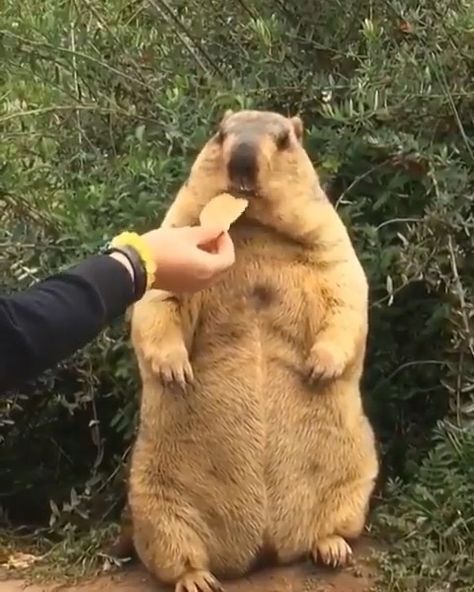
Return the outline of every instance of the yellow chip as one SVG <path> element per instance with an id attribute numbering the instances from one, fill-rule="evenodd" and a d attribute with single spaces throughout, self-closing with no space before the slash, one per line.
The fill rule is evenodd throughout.
<path id="1" fill-rule="evenodd" d="M 212 226 L 218 228 L 222 228 L 223 231 L 228 231 L 230 227 L 242 214 L 248 206 L 248 201 L 243 198 L 236 198 L 227 193 L 222 193 L 217 196 L 207 203 L 201 212 L 200 217 L 200 222 L 202 226 Z"/>

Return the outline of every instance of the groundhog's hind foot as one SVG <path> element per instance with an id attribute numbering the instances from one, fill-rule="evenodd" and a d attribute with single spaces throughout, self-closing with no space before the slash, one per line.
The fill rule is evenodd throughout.
<path id="1" fill-rule="evenodd" d="M 177 583 L 175 587 L 175 592 L 224 592 L 223 588 L 216 578 L 209 572 L 200 570 L 197 570 L 186 573 Z"/>
<path id="2" fill-rule="evenodd" d="M 316 563 L 320 559 L 324 564 L 334 568 L 348 565 L 352 563 L 352 550 L 350 546 L 341 536 L 334 535 L 318 541 L 312 553 L 313 559 Z"/>

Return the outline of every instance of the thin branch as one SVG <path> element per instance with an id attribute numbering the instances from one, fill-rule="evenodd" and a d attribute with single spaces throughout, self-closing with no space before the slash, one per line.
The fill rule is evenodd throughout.
<path id="1" fill-rule="evenodd" d="M 155 10 L 167 20 L 171 19 L 179 30 L 175 32 L 183 44 L 198 64 L 206 73 L 209 77 L 213 77 L 211 73 L 196 53 L 195 49 L 205 58 L 215 71 L 218 74 L 224 79 L 226 78 L 224 74 L 216 63 L 211 57 L 193 37 L 189 30 L 175 14 L 173 10 L 165 0 L 148 0 Z M 188 39 L 193 43 L 194 47 L 189 43 Z"/>
<path id="2" fill-rule="evenodd" d="M 474 337 L 471 330 L 465 297 L 464 289 L 460 278 L 456 262 L 456 259 L 453 245 L 452 236 L 448 234 L 448 247 L 450 258 L 451 267 L 454 279 L 455 286 L 460 305 L 464 328 L 467 335 L 468 343 L 468 348 L 474 360 Z"/>
<path id="3" fill-rule="evenodd" d="M 66 54 L 70 55 L 74 55 L 77 57 L 93 63 L 129 81 L 136 85 L 149 90 L 149 85 L 136 78 L 133 77 L 119 70 L 103 61 L 81 52 L 70 50 L 72 49 L 52 45 L 48 43 L 35 41 L 15 34 L 7 30 L 0 29 L 0 35 L 6 36 L 31 46 L 46 48 Z"/>
<path id="4" fill-rule="evenodd" d="M 375 231 L 377 231 L 386 226 L 395 223 L 415 223 L 420 222 L 424 219 L 420 218 L 395 218 L 384 221 L 380 224 L 376 227 L 375 226 Z"/>
<path id="5" fill-rule="evenodd" d="M 350 184 L 341 194 L 337 200 L 335 204 L 336 210 L 340 204 L 343 200 L 346 195 L 359 183 L 364 179 L 369 176 L 373 173 L 390 163 L 391 159 L 387 159 L 382 162 L 375 165 L 360 175 L 355 178 Z"/>
<path id="6" fill-rule="evenodd" d="M 156 124 L 161 125 L 162 122 L 145 116 L 141 116 L 133 111 L 133 113 L 119 108 L 108 108 L 93 104 L 74 104 L 70 105 L 56 105 L 21 111 L 10 113 L 8 115 L 0 116 L 0 125 L 8 121 L 27 116 L 66 111 L 73 111 L 77 109 L 85 111 L 94 111 L 106 114 L 118 114 L 139 120 L 152 122 Z"/>
<path id="7" fill-rule="evenodd" d="M 474 154 L 471 147 L 471 143 L 467 135 L 455 104 L 447 82 L 443 67 L 441 64 L 437 55 L 434 56 L 434 61 L 439 68 L 435 70 L 435 74 L 444 89 L 456 122 L 458 129 L 473 163 L 474 163 Z"/>
<path id="8" fill-rule="evenodd" d="M 77 59 L 76 54 L 76 50 L 75 27 L 73 19 L 71 17 L 70 22 L 70 31 L 71 49 L 73 53 L 72 57 L 73 75 L 74 88 L 76 97 L 76 99 L 80 104 L 81 100 L 81 93 L 78 80 Z M 81 121 L 81 112 L 78 108 L 76 111 L 76 117 L 78 132 L 78 143 L 80 150 L 82 147 L 83 133 Z M 81 165 L 82 163 L 82 159 L 81 157 Z"/>
<path id="9" fill-rule="evenodd" d="M 256 14 L 252 11 L 255 9 L 252 9 L 248 6 L 244 0 L 237 0 L 238 3 L 250 17 L 251 18 L 255 18 Z"/>
<path id="10" fill-rule="evenodd" d="M 52 220 L 42 211 L 34 208 L 27 198 L 24 197 L 5 190 L 0 187 L 0 204 L 2 201 L 12 208 L 18 207 L 22 214 L 27 216 L 32 220 L 50 226 L 53 224 Z"/>
<path id="11" fill-rule="evenodd" d="M 93 6 L 89 0 L 76 0 L 85 4 L 87 8 L 96 19 L 99 24 L 107 31 L 110 36 L 114 41 L 122 50 L 126 55 L 127 53 L 127 58 L 134 67 L 136 72 L 140 77 L 143 83 L 146 84 L 146 81 L 141 73 L 141 68 L 139 64 L 131 57 L 121 41 L 113 31 L 105 20 L 101 16 L 97 9 Z"/>
<path id="12" fill-rule="evenodd" d="M 427 365 L 446 366 L 447 362 L 442 361 L 438 360 L 414 360 L 416 361 L 407 362 L 402 364 L 396 368 L 393 372 L 383 379 L 371 390 L 372 394 L 379 390 L 382 386 L 388 383 L 396 376 L 401 372 L 406 369 L 414 367 Z"/>

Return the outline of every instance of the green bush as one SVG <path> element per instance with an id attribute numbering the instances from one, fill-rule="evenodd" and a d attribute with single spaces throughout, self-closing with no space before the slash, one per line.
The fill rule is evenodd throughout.
<path id="1" fill-rule="evenodd" d="M 430 444 L 432 428 L 446 415 L 459 425 L 473 419 L 473 292 L 474 156 L 473 5 L 469 0 L 416 1 L 378 0 L 284 3 L 280 0 L 190 2 L 161 0 L 61 0 L 4 0 L 0 14 L 0 132 L 1 272 L 5 292 L 19 290 L 97 250 L 118 231 L 156 226 L 200 147 L 226 108 L 256 107 L 303 115 L 306 126 L 306 144 L 332 199 L 347 222 L 371 285 L 371 328 L 365 385 L 368 410 L 379 433 L 386 477 L 411 478 Z M 89 347 L 8 399 L 0 408 L 0 501 L 6 521 L 42 523 L 51 517 L 53 530 L 71 524 L 78 529 L 114 517 L 119 506 L 121 466 L 133 436 L 136 417 L 137 372 L 123 323 L 116 323 Z"/>
<path id="2" fill-rule="evenodd" d="M 472 429 L 460 428 L 448 422 L 439 425 L 434 434 L 433 448 L 424 460 L 417 474 L 409 484 L 394 483 L 388 491 L 391 507 L 383 506 L 376 512 L 375 519 L 383 534 L 389 550 L 382 555 L 381 559 L 391 585 L 389 589 L 398 592 L 407 592 L 423 590 L 440 590 L 439 584 L 443 583 L 443 589 L 461 592 L 471 592 L 473 588 L 474 572 L 472 561 L 474 550 L 474 519 L 472 509 L 472 501 L 474 494 L 474 433 Z"/>

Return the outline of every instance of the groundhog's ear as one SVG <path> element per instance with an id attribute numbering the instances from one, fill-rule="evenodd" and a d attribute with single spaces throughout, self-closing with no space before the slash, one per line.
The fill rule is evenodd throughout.
<path id="1" fill-rule="evenodd" d="M 297 139 L 301 141 L 302 137 L 303 137 L 304 127 L 302 119 L 298 116 L 290 117 L 290 121 L 293 127 Z"/>
<path id="2" fill-rule="evenodd" d="M 220 144 L 222 142 L 224 138 L 223 129 L 223 125 L 229 116 L 232 115 L 233 111 L 229 109 L 227 110 L 226 110 L 224 114 L 218 123 L 216 127 L 216 137 Z"/>

